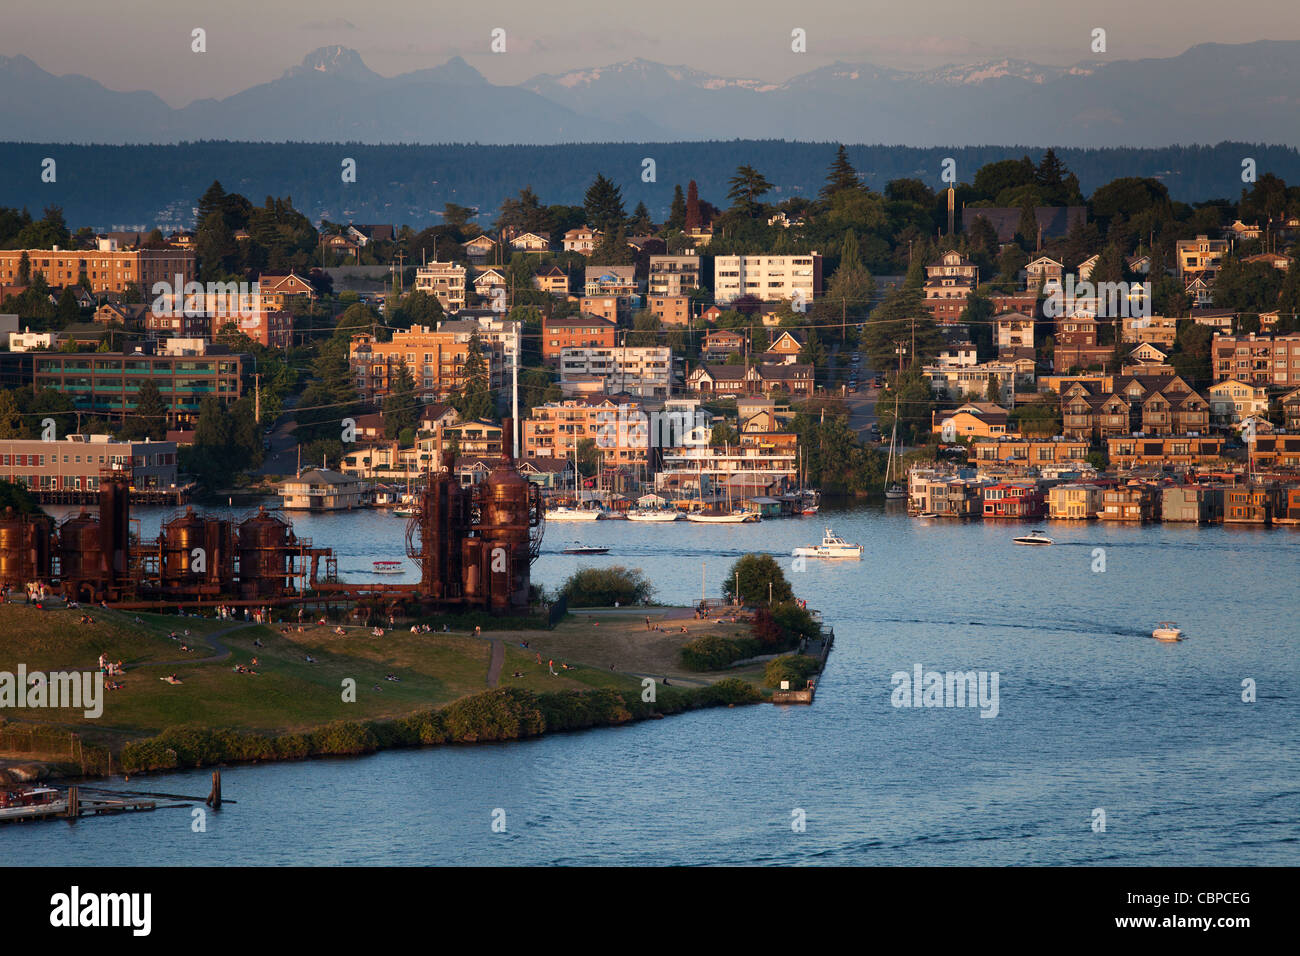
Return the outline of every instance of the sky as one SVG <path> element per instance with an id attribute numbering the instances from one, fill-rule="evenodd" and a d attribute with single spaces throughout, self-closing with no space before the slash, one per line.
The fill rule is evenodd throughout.
<path id="1" fill-rule="evenodd" d="M 26 55 L 50 73 L 87 75 L 114 90 L 151 90 L 174 107 L 205 97 L 221 98 L 277 77 L 317 47 L 341 45 L 357 50 L 371 70 L 388 76 L 434 66 L 458 54 L 496 84 L 515 84 L 536 75 L 611 64 L 639 57 L 721 75 L 778 82 L 839 60 L 904 69 L 921 69 L 1007 57 L 1058 66 L 1102 58 L 1091 50 L 1093 28 L 1107 30 L 1107 57 L 1126 59 L 1175 56 L 1196 43 L 1300 39 L 1300 5 L 1294 0 L 1254 0 L 1247 6 L 1207 0 L 1092 0 L 1084 5 L 1052 0 L 925 0 L 921 3 L 830 0 L 618 0 L 596 3 L 585 0 L 499 0 L 491 5 L 442 0 L 314 0 L 310 3 L 279 0 L 58 0 L 7 0 L 0 16 L 0 56 Z M 197 27 L 207 31 L 207 53 L 191 51 L 191 32 Z M 806 30 L 807 52 L 791 51 L 791 31 Z M 491 52 L 491 32 L 505 29 L 506 52 Z"/>

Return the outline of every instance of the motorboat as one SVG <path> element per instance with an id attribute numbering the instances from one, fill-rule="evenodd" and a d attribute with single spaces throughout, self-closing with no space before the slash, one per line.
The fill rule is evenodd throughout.
<path id="1" fill-rule="evenodd" d="M 1055 541 L 1040 530 L 1034 530 L 1028 534 L 1017 537 L 1013 539 L 1015 544 L 1022 545 L 1053 545 Z"/>
<path id="2" fill-rule="evenodd" d="M 395 560 L 377 560 L 373 562 L 373 573 L 380 574 L 400 574 L 404 572 L 405 566 L 403 561 Z"/>
<path id="3" fill-rule="evenodd" d="M 900 499 L 908 497 L 905 489 L 896 484 L 890 484 L 885 490 L 884 495 L 886 499 Z"/>
<path id="4" fill-rule="evenodd" d="M 563 554 L 574 555 L 583 555 L 606 554 L 611 550 L 607 547 L 576 546 L 574 547 L 563 549 Z"/>
<path id="5" fill-rule="evenodd" d="M 646 509 L 630 509 L 626 514 L 626 518 L 631 521 L 652 522 L 670 522 L 680 520 L 683 516 L 678 510 L 667 508 L 648 508 Z"/>
<path id="6" fill-rule="evenodd" d="M 845 542 L 843 538 L 835 534 L 830 527 L 826 527 L 822 541 L 818 546 L 802 547 L 796 547 L 793 551 L 793 556 L 798 557 L 829 558 L 849 558 L 860 559 L 863 552 L 862 545 Z"/>
<path id="7" fill-rule="evenodd" d="M 1160 622 L 1152 633 L 1152 637 L 1158 641 L 1167 642 L 1177 642 L 1184 639 L 1183 631 L 1173 622 Z"/>

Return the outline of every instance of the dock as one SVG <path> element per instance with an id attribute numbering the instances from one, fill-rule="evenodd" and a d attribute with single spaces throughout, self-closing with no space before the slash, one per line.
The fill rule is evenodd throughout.
<path id="1" fill-rule="evenodd" d="M 810 678 L 807 683 L 807 687 L 801 690 L 781 689 L 773 692 L 772 699 L 773 704 L 812 704 L 815 696 L 816 684 L 816 678 Z"/>

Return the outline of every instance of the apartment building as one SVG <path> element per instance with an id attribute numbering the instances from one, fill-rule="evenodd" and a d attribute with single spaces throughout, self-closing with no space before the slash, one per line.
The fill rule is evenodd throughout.
<path id="1" fill-rule="evenodd" d="M 0 285 L 17 285 L 23 254 L 28 256 L 31 276 L 42 274 L 49 286 L 58 287 L 80 284 L 84 275 L 86 287 L 92 292 L 122 292 L 137 286 L 148 296 L 156 283 L 165 282 L 173 288 L 179 278 L 182 285 L 195 279 L 195 252 L 171 247 L 122 250 L 115 239 L 100 239 L 93 250 L 66 250 L 55 247 L 50 249 L 0 250 Z"/>
<path id="2" fill-rule="evenodd" d="M 1001 436 L 987 439 L 973 439 L 970 445 L 968 461 L 978 469 L 984 470 L 995 466 L 1029 468 L 1040 468 L 1053 465 L 1070 464 L 1080 464 L 1086 462 L 1089 449 L 1088 441 L 1056 437 L 1040 439 Z"/>
<path id="3" fill-rule="evenodd" d="M 110 353 L 39 353 L 34 357 L 33 390 L 51 388 L 68 396 L 78 411 L 124 421 L 137 407 L 139 391 L 146 381 L 153 381 L 169 406 L 168 428 L 179 428 L 196 424 L 201 400 L 212 394 L 227 404 L 239 399 L 244 392 L 252 367 L 251 357 L 218 345 L 170 340 L 161 351 L 144 342 L 133 351 Z"/>
<path id="4" fill-rule="evenodd" d="M 1016 348 L 1033 348 L 1035 322 L 1032 316 L 1017 312 L 1000 313 L 994 317 L 995 338 L 997 349 Z"/>
<path id="5" fill-rule="evenodd" d="M 423 326 L 414 326 L 408 330 L 395 332 L 390 342 L 379 342 L 369 333 L 355 334 L 350 341 L 349 359 L 359 394 L 365 402 L 373 402 L 388 394 L 394 376 L 403 360 L 414 378 L 416 393 L 423 402 L 442 400 L 463 390 L 468 384 L 465 368 L 470 352 L 470 335 L 451 331 L 435 331 Z M 479 346 L 490 382 L 501 379 L 501 357 L 491 342 L 481 340 Z"/>
<path id="6" fill-rule="evenodd" d="M 563 318 L 543 320 L 542 356 L 545 361 L 558 363 L 565 348 L 613 348 L 615 344 L 616 324 L 613 320 L 598 316 L 585 314 Z"/>
<path id="7" fill-rule="evenodd" d="M 415 290 L 424 292 L 437 298 L 445 312 L 456 312 L 466 306 L 466 281 L 467 271 L 464 266 L 453 262 L 439 262 L 435 261 L 419 267 L 416 272 Z"/>
<path id="8" fill-rule="evenodd" d="M 561 350 L 559 365 L 561 389 L 568 383 L 592 377 L 600 379 L 605 392 L 630 394 L 639 397 L 668 398 L 677 382 L 672 351 L 666 346 L 624 346 L 610 348 L 565 348 Z"/>
<path id="9" fill-rule="evenodd" d="M 983 399 L 987 396 L 990 382 L 997 380 L 999 402 L 1011 403 L 1015 391 L 1030 391 L 1034 390 L 1036 362 L 1028 357 L 1005 361 L 992 361 L 975 365 L 927 365 L 922 368 L 922 373 L 930 379 L 932 392 L 937 396 L 960 400 L 966 398 Z"/>
<path id="10" fill-rule="evenodd" d="M 648 295 L 653 296 L 680 296 L 700 286 L 700 260 L 698 255 L 656 255 L 650 257 L 648 269 Z"/>
<path id="11" fill-rule="evenodd" d="M 617 403 L 605 397 L 572 399 L 535 406 L 527 419 L 522 422 L 521 444 L 524 455 L 541 459 L 571 457 L 581 441 L 591 439 L 608 465 L 646 466 L 650 463 L 651 447 L 648 423 L 645 429 L 638 427 L 643 412 L 639 402 Z"/>
<path id="12" fill-rule="evenodd" d="M 1210 422 L 1210 404 L 1178 375 L 1140 376 L 1062 379 L 1060 387 L 1064 434 L 1069 437 L 1101 441 L 1111 436 L 1121 436 L 1139 432 L 1151 435 L 1200 433 L 1208 430 Z"/>
<path id="13" fill-rule="evenodd" d="M 631 265 L 586 266 L 584 281 L 584 296 L 590 297 L 603 296 L 632 296 L 636 294 L 638 284 L 635 275 L 635 266 Z"/>
<path id="14" fill-rule="evenodd" d="M 1267 415 L 1269 404 L 1267 389 L 1261 385 L 1255 385 L 1235 379 L 1229 379 L 1212 385 L 1208 390 L 1212 421 L 1219 425 L 1235 425 L 1250 417 Z"/>
<path id="15" fill-rule="evenodd" d="M 510 368 L 519 361 L 522 324 L 520 320 L 506 318 L 497 314 L 471 314 L 463 312 L 458 319 L 438 321 L 437 329 L 441 332 L 449 332 L 459 337 L 458 341 L 468 342 L 471 336 L 477 333 L 481 343 L 488 343 L 497 354 L 495 373 L 496 377 L 491 380 L 492 387 L 498 387 L 506 382 Z"/>
<path id="16" fill-rule="evenodd" d="M 1286 388 L 1300 387 L 1300 333 L 1281 335 L 1265 335 L 1252 333 L 1245 336 L 1214 335 L 1211 348 L 1214 379 L 1218 382 L 1235 379 L 1248 384 Z"/>
<path id="17" fill-rule="evenodd" d="M 715 258 L 714 297 L 717 304 L 724 307 L 743 296 L 751 296 L 762 301 L 796 301 L 810 304 L 822 291 L 822 258 L 817 252 L 809 254 L 789 255 L 749 255 L 719 256 Z"/>
<path id="18" fill-rule="evenodd" d="M 1145 317 L 1123 316 L 1122 321 L 1121 337 L 1123 342 L 1137 344 L 1153 344 L 1167 350 L 1176 342 L 1178 318 L 1154 315 Z"/>
<path id="19" fill-rule="evenodd" d="M 1130 436 L 1113 436 L 1106 440 L 1111 467 L 1123 471 L 1139 468 L 1160 468 L 1167 465 L 1184 466 L 1201 466 L 1215 463 L 1220 458 L 1225 440 L 1220 436 L 1188 435 Z"/>
<path id="20" fill-rule="evenodd" d="M 691 318 L 691 301 L 687 295 L 658 295 L 651 293 L 648 297 L 648 310 L 659 319 L 664 326 L 687 326 Z"/>

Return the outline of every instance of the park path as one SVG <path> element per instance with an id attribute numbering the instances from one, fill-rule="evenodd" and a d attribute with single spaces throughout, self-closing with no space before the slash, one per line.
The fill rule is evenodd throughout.
<path id="1" fill-rule="evenodd" d="M 488 688 L 494 688 L 498 686 L 505 659 L 504 645 L 502 640 L 494 638 L 491 642 L 491 656 L 488 670 L 487 683 Z"/>
<path id="2" fill-rule="evenodd" d="M 207 643 L 215 653 L 211 656 L 200 658 L 190 658 L 162 661 L 146 661 L 125 666 L 123 670 L 129 670 L 147 666 L 157 666 L 188 665 L 215 662 L 228 658 L 232 652 L 219 638 L 232 632 L 252 627 L 260 626 L 251 622 L 242 622 L 218 630 L 206 635 L 192 635 L 192 639 L 201 640 Z"/>

